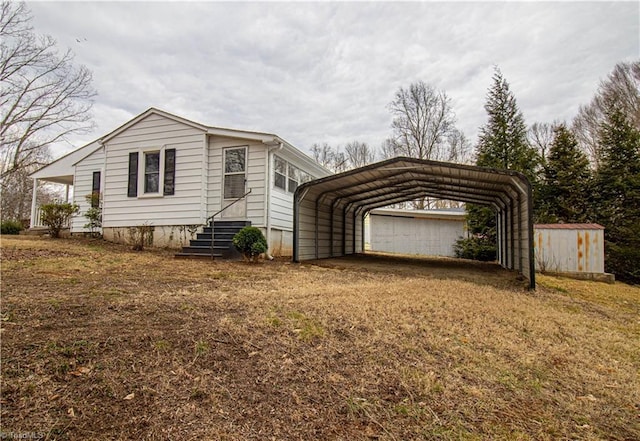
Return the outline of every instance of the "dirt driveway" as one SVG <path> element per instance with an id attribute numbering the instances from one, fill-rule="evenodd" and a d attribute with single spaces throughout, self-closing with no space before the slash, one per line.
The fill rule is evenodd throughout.
<path id="1" fill-rule="evenodd" d="M 480 262 L 461 259 L 442 257 L 401 255 L 375 252 L 368 252 L 364 254 L 335 258 L 315 260 L 304 262 L 328 268 L 339 268 L 353 270 L 387 273 L 406 276 L 415 276 L 446 280 L 461 280 L 490 285 L 497 288 L 520 287 L 525 286 L 521 276 L 513 271 L 506 270 L 496 263 L 490 262 Z"/>

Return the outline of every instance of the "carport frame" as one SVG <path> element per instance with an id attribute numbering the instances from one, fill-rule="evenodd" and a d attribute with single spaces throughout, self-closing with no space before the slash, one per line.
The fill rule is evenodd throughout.
<path id="1" fill-rule="evenodd" d="M 496 213 L 497 245 L 498 262 L 504 267 L 518 271 L 529 280 L 529 288 L 535 289 L 535 271 L 533 229 L 533 204 L 531 184 L 523 174 L 512 171 L 402 157 L 397 157 L 302 184 L 297 189 L 294 196 L 293 260 L 297 261 L 340 256 L 364 252 L 364 217 L 371 209 L 426 196 L 491 206 Z M 336 242 L 340 244 L 339 254 L 335 249 Z M 310 251 L 300 253 L 303 246 Z M 362 243 L 357 245 L 358 234 Z"/>

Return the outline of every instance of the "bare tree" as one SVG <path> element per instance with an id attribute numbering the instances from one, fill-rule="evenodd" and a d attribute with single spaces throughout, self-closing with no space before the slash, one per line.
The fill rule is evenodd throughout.
<path id="1" fill-rule="evenodd" d="M 0 188 L 0 217 L 3 219 L 26 221 L 31 216 L 31 204 L 32 192 L 34 181 L 28 176 L 36 169 L 23 167 L 8 175 L 3 179 Z M 43 204 L 50 203 L 57 199 L 61 199 L 63 195 L 59 190 L 58 186 L 54 184 L 52 185 L 39 185 L 37 191 L 37 200 L 39 204 Z"/>
<path id="2" fill-rule="evenodd" d="M 85 66 L 75 67 L 73 63 L 74 56 L 70 50 L 60 54 L 52 37 L 35 35 L 31 24 L 32 18 L 24 3 L 4 1 L 0 5 L 0 175 L 1 179 L 23 168 L 41 165 L 42 150 L 71 134 L 88 130 L 92 127 L 90 111 L 95 93 L 91 86 L 92 75 Z"/>
<path id="3" fill-rule="evenodd" d="M 447 145 L 448 157 L 445 159 L 449 162 L 460 163 L 469 163 L 471 160 L 472 152 L 472 148 L 470 143 L 462 131 L 461 131 L 456 128 L 452 128 L 449 132 L 446 139 Z"/>
<path id="4" fill-rule="evenodd" d="M 406 89 L 401 87 L 396 93 L 395 98 L 388 106 L 393 116 L 392 127 L 394 134 L 394 139 L 400 151 L 407 156 L 421 159 L 440 160 L 447 160 L 449 156 L 446 139 L 450 132 L 454 128 L 455 118 L 451 108 L 450 101 L 445 92 L 437 90 L 421 81 L 412 84 Z"/>
<path id="5" fill-rule="evenodd" d="M 320 144 L 314 143 L 310 150 L 315 161 L 324 167 L 336 173 L 345 171 L 349 168 L 347 159 L 344 152 L 341 151 L 340 147 L 333 147 L 327 143 Z"/>
<path id="6" fill-rule="evenodd" d="M 363 142 L 356 141 L 352 141 L 345 146 L 345 154 L 350 168 L 357 168 L 375 162 L 376 158 L 376 154 L 374 150 L 369 147 L 369 145 Z"/>
<path id="7" fill-rule="evenodd" d="M 380 147 L 380 155 L 382 159 L 390 159 L 399 156 L 403 156 L 402 148 L 396 143 L 395 139 L 391 138 L 386 138 L 388 139 L 384 140 Z"/>
<path id="8" fill-rule="evenodd" d="M 528 140 L 531 146 L 537 150 L 540 157 L 545 164 L 548 152 L 554 138 L 554 129 L 561 124 L 555 121 L 552 123 L 542 123 L 536 122 L 528 129 Z"/>
<path id="9" fill-rule="evenodd" d="M 382 148 L 382 157 L 406 156 L 421 159 L 456 162 L 464 162 L 470 159 L 471 148 L 463 134 L 455 126 L 455 117 L 452 110 L 450 100 L 444 91 L 439 91 L 424 82 L 412 83 L 408 88 L 400 88 L 396 93 L 394 100 L 388 105 L 393 116 L 392 127 L 394 134 L 393 139 L 385 141 Z M 413 207 L 417 209 L 425 209 L 436 205 L 436 201 L 429 198 L 423 198 L 412 202 Z M 448 201 L 442 204 L 451 206 Z"/>
<path id="10" fill-rule="evenodd" d="M 597 167 L 599 156 L 599 131 L 604 120 L 605 110 L 609 108 L 619 108 L 636 129 L 640 129 L 640 61 L 618 63 L 606 79 L 601 82 L 595 96 L 589 104 L 581 107 L 573 122 L 572 129 L 581 146 L 589 156 L 592 163 Z"/>

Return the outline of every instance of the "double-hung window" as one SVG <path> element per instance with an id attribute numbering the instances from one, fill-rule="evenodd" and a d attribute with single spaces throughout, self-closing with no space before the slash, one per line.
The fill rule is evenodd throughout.
<path id="1" fill-rule="evenodd" d="M 153 193 L 159 193 L 160 171 L 160 151 L 156 152 L 144 152 L 144 194 Z"/>
<path id="2" fill-rule="evenodd" d="M 129 153 L 128 189 L 127 194 L 130 197 L 165 196 L 175 194 L 175 172 L 176 150 L 163 148 L 159 150 L 147 150 Z"/>

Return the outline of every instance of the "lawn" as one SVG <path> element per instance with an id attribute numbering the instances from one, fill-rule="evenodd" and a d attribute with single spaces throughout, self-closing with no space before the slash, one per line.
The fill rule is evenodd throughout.
<path id="1" fill-rule="evenodd" d="M 486 264 L 463 264 L 454 260 L 393 259 L 387 256 L 296 264 L 281 260 L 248 264 L 240 262 L 176 260 L 169 251 L 136 251 L 97 240 L 61 240 L 2 236 L 1 436 L 27 435 L 54 440 L 376 440 L 531 440 L 582 439 L 639 440 L 640 432 L 640 288 L 618 283 L 613 285 L 540 276 L 538 291 L 528 292 L 514 274 Z"/>

